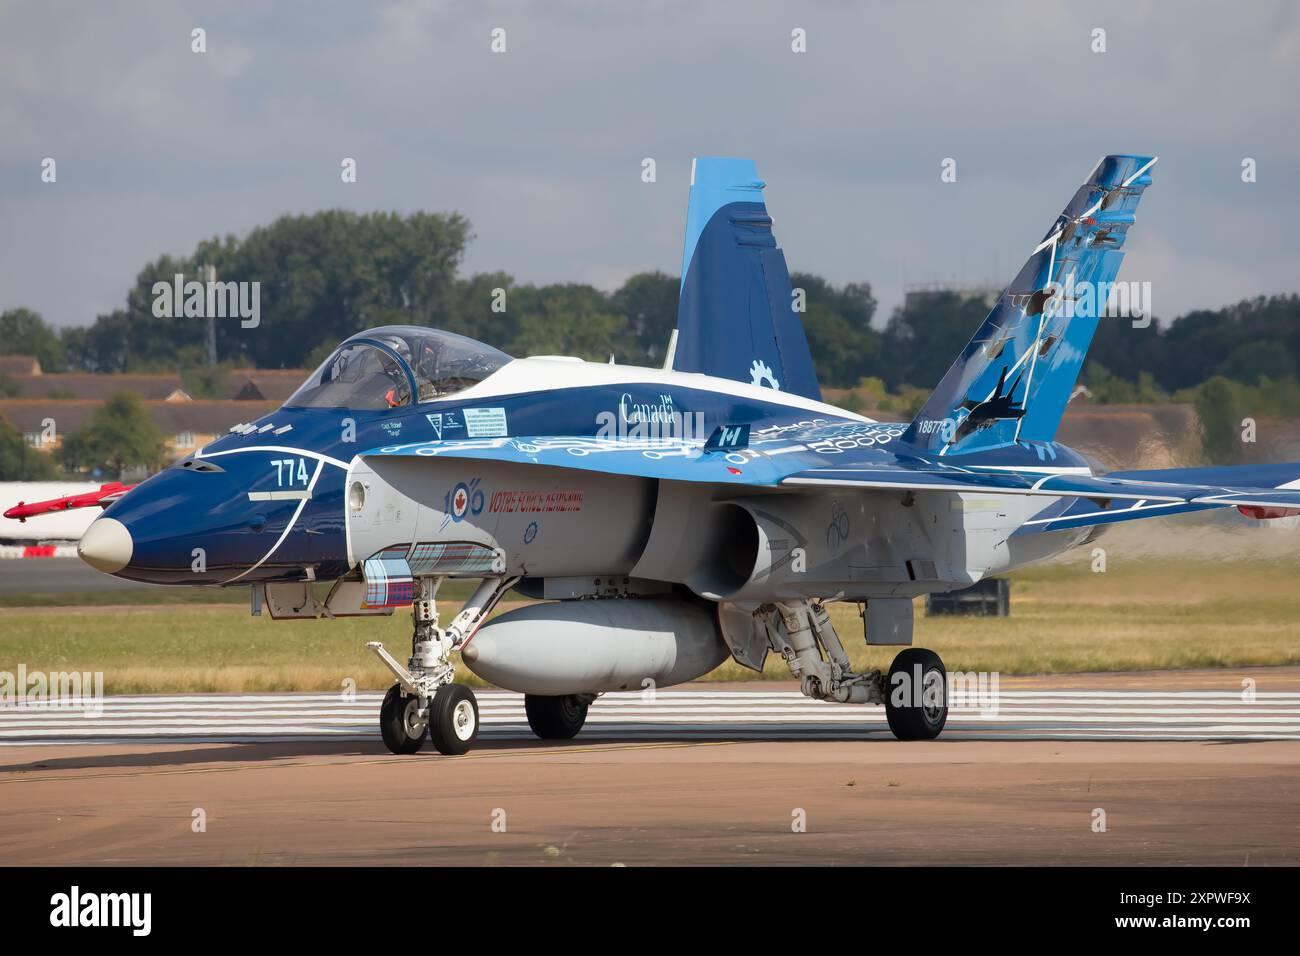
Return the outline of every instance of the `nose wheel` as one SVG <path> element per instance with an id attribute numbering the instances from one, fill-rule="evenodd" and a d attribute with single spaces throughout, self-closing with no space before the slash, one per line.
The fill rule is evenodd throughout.
<path id="1" fill-rule="evenodd" d="M 443 755 L 461 755 L 469 751 L 476 741 L 479 727 L 479 714 L 475 695 L 468 687 L 458 684 L 444 684 L 436 691 L 429 708 L 429 735 L 436 749 Z"/>
<path id="2" fill-rule="evenodd" d="M 393 754 L 414 754 L 422 748 L 428 729 L 427 713 L 421 711 L 419 698 L 405 693 L 400 684 L 394 684 L 385 695 L 380 712 L 380 726 L 383 742 Z"/>
<path id="3" fill-rule="evenodd" d="M 477 740 L 479 725 L 478 705 L 470 688 L 457 684 L 443 684 L 424 707 L 420 698 L 406 693 L 400 684 L 395 684 L 387 692 L 381 706 L 380 719 L 381 737 L 391 753 L 406 755 L 420 752 L 427 736 L 442 755 L 461 755 L 469 751 Z"/>

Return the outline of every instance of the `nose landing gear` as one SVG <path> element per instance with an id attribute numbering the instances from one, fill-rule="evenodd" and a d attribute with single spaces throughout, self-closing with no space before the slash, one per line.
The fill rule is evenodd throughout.
<path id="1" fill-rule="evenodd" d="M 385 696 L 380 713 L 381 736 L 388 749 L 395 754 L 413 754 L 422 749 L 426 735 L 443 755 L 461 755 L 468 752 L 478 738 L 479 712 L 475 696 L 467 686 L 453 683 L 455 671 L 449 655 L 467 642 L 504 593 L 517 582 L 517 578 L 485 579 L 447 629 L 438 628 L 435 596 L 440 578 L 419 578 L 413 612 L 414 628 L 411 659 L 405 667 L 388 653 L 380 641 L 366 644 L 398 679 Z"/>

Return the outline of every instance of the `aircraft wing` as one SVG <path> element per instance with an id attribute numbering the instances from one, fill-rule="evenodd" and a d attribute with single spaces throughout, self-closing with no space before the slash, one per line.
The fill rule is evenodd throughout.
<path id="1" fill-rule="evenodd" d="M 920 467 L 906 465 L 891 467 L 876 465 L 862 467 L 816 468 L 783 479 L 782 485 L 821 485 L 908 490 L 973 491 L 1111 500 L 1136 500 L 1283 508 L 1300 508 L 1300 489 L 1234 487 L 1217 484 L 1192 484 L 1112 474 L 1101 476 L 1023 472 L 1013 470 L 945 469 L 925 463 Z"/>
<path id="2" fill-rule="evenodd" d="M 897 466 L 868 465 L 815 468 L 783 479 L 782 486 L 816 486 L 914 490 L 969 491 L 1047 496 L 1060 499 L 1023 525 L 1018 534 L 1060 530 L 1223 507 L 1236 507 L 1249 517 L 1266 518 L 1300 512 L 1300 463 L 1254 466 L 1121 472 L 1100 476 L 1038 473 L 1025 471 L 946 467 L 929 462 L 903 463 Z"/>
<path id="3" fill-rule="evenodd" d="M 1157 517 L 1235 505 L 1245 516 L 1260 519 L 1281 517 L 1297 513 L 1296 497 L 1300 494 L 1300 463 L 1282 463 L 1261 465 L 1115 472 L 1106 477 L 1118 480 L 1155 481 L 1199 485 L 1220 490 L 1182 502 L 1139 500 L 1118 508 L 1099 509 L 1093 501 L 1078 499 L 1064 499 L 1053 504 L 1025 524 L 1015 533 L 1022 534 L 1090 526 L 1149 517 Z"/>

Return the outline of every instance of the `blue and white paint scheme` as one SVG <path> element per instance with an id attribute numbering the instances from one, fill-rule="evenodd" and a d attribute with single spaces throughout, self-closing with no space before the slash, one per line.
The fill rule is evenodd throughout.
<path id="1" fill-rule="evenodd" d="M 787 659 L 808 695 L 848 703 L 884 703 L 896 735 L 930 737 L 941 731 L 946 704 L 889 704 L 886 674 L 854 674 L 821 606 L 832 599 L 863 602 L 868 643 L 909 645 L 913 596 L 960 587 L 1082 544 L 1114 522 L 1232 506 L 1255 518 L 1300 512 L 1300 464 L 1094 474 L 1084 457 L 1056 441 L 1056 433 L 1105 303 L 1073 293 L 1114 281 L 1135 211 L 1154 169 L 1154 157 L 1115 154 L 1103 158 L 1054 222 L 912 423 L 880 423 L 824 402 L 753 161 L 707 157 L 694 163 L 686 226 L 676 344 L 665 369 L 641 368 L 552 356 L 516 358 L 462 336 L 404 325 L 367 330 L 344 342 L 282 408 L 229 434 L 121 496 L 91 527 L 79 547 L 88 563 L 120 577 L 157 584 L 252 585 L 275 617 L 328 617 L 415 607 L 413 654 L 405 667 L 377 648 L 398 679 L 380 721 L 390 748 L 410 753 L 428 733 L 443 753 L 462 752 L 473 733 L 472 695 L 449 689 L 453 650 L 484 678 L 532 695 L 528 719 L 541 736 L 573 735 L 595 694 L 693 678 L 727 656 L 759 669 L 770 649 Z M 479 590 L 448 628 L 439 625 L 433 601 L 439 581 L 451 577 L 482 578 Z M 512 587 L 556 603 L 494 621 L 473 637 L 500 595 Z M 898 669 L 942 677 L 937 655 L 912 647 L 896 659 Z M 309 583 L 335 582 L 323 604 Z"/>
<path id="2" fill-rule="evenodd" d="M 1079 188 L 933 393 L 907 434 L 908 441 L 923 451 L 949 455 L 1053 438 L 1108 299 L 1095 293 L 1109 288 L 1118 274 L 1125 238 L 1156 161 L 1153 156 L 1104 156 L 1086 183 Z M 1086 295 L 1072 296 L 1075 289 L 1086 290 Z"/>
<path id="3" fill-rule="evenodd" d="M 708 157 L 694 160 L 683 257 L 676 346 L 672 366 L 675 370 L 731 379 L 818 400 L 822 397 L 797 309 L 785 257 L 776 243 L 755 164 L 751 160 Z"/>

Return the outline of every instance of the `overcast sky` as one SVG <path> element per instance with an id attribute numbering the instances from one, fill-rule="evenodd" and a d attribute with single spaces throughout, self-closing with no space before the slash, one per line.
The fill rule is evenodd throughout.
<path id="1" fill-rule="evenodd" d="M 951 281 L 1005 285 L 1093 165 L 1106 152 L 1159 153 L 1160 159 L 1129 239 L 1122 278 L 1152 281 L 1155 312 L 1164 317 L 1257 294 L 1300 291 L 1300 14 L 1292 3 L 1053 2 L 777 3 L 330 3 L 64 2 L 0 3 L 0 309 L 27 305 L 58 325 L 85 324 L 119 305 L 142 265 L 163 253 L 188 254 L 202 237 L 248 231 L 281 215 L 323 209 L 460 211 L 475 227 L 464 273 L 501 268 L 526 281 L 585 281 L 609 289 L 637 270 L 679 271 L 690 160 L 695 154 L 754 157 L 789 265 L 839 282 L 869 280 L 887 313 L 909 282 Z M 342 158 L 358 160 L 358 183 L 340 182 Z M 1258 182 L 1241 182 L 1242 158 L 1257 160 Z M 945 157 L 957 159 L 957 183 L 939 181 Z M 193 28 L 206 29 L 207 54 L 191 53 Z M 57 183 L 40 182 L 43 158 L 57 161 Z M 489 51 L 494 27 L 506 29 L 506 53 Z M 657 183 L 640 181 L 645 157 L 657 161 Z M 1091 52 L 1093 28 L 1105 29 L 1107 53 Z M 807 53 L 791 52 L 793 29 L 806 30 Z"/>

